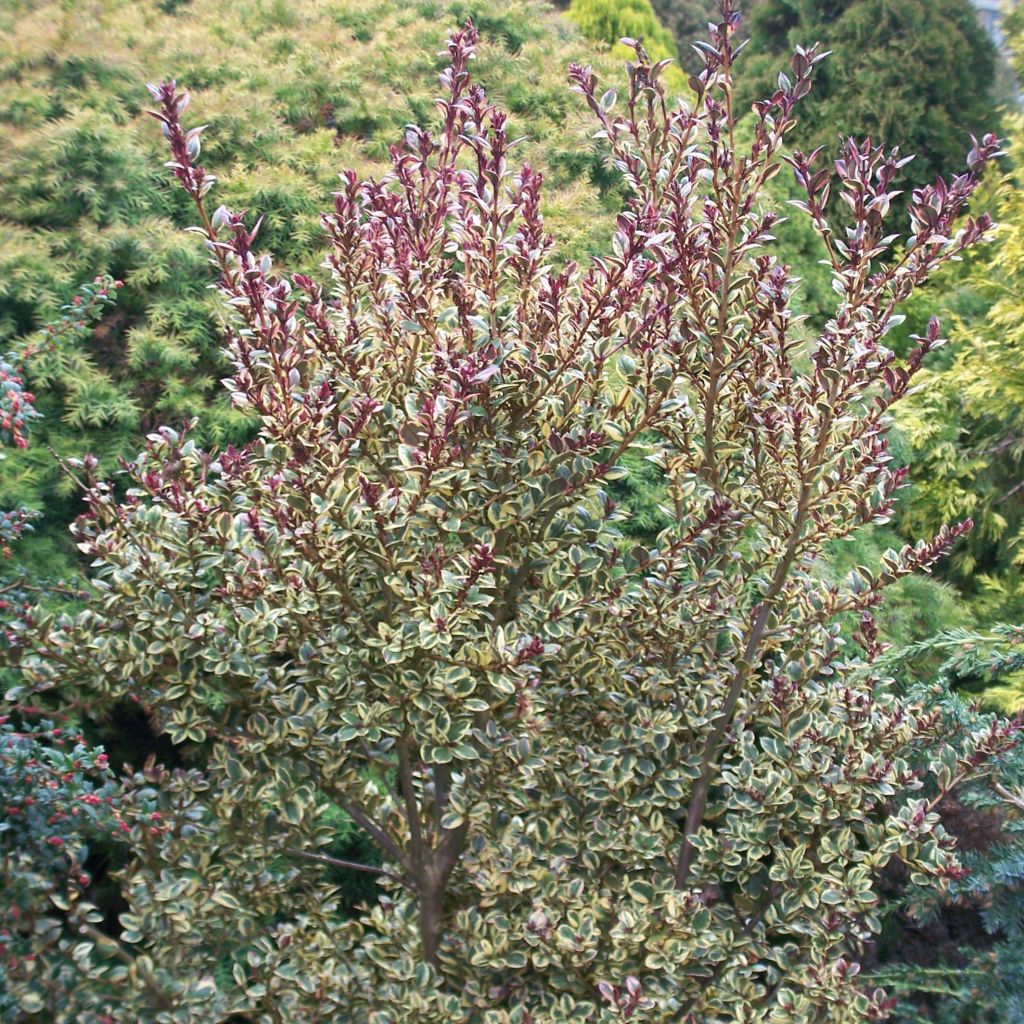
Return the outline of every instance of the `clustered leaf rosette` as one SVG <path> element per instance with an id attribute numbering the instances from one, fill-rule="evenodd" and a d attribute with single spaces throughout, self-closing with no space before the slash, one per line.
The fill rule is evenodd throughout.
<path id="1" fill-rule="evenodd" d="M 29 509 L 22 507 L 17 509 L 7 510 L 0 510 L 0 553 L 5 558 L 10 558 L 12 554 L 11 544 L 18 540 L 25 532 L 33 529 L 32 522 L 39 517 L 39 513 Z"/>
<path id="2" fill-rule="evenodd" d="M 770 250 L 777 215 L 761 199 L 821 53 L 799 48 L 773 96 L 754 106 L 749 143 L 739 144 L 731 93 L 739 14 L 724 0 L 689 103 L 671 101 L 639 42 L 622 99 L 582 66 L 570 71 L 630 192 L 607 254 L 584 266 L 559 264 L 541 218 L 541 176 L 514 163 L 515 133 L 468 74 L 477 38 L 471 25 L 451 35 L 436 132 L 410 125 L 382 181 L 345 174 L 324 221 L 330 284 L 277 272 L 244 213 L 204 207 L 210 176 L 197 164 L 198 136 L 180 124 L 187 99 L 172 83 L 153 87 L 177 177 L 192 199 L 232 317 L 229 393 L 262 426 L 245 448 L 205 452 L 184 431 L 156 430 L 117 486 L 92 478 L 75 537 L 95 568 L 90 609 L 39 623 L 36 641 L 13 649 L 27 686 L 44 693 L 71 686 L 97 704 L 132 697 L 200 769 L 158 770 L 132 784 L 160 823 L 129 822 L 116 993 L 85 983 L 46 1010 L 55 1019 L 321 1021 L 505 1024 L 867 1021 L 884 1019 L 891 1002 L 859 977 L 858 952 L 879 926 L 876 876 L 895 858 L 922 884 L 938 886 L 961 870 L 935 809 L 942 795 L 1013 743 L 1013 725 L 948 739 L 939 714 L 900 694 L 872 660 L 881 651 L 871 614 L 889 582 L 935 563 L 968 523 L 828 584 L 814 569 L 825 545 L 888 517 L 906 472 L 891 465 L 887 417 L 941 337 L 934 323 L 905 361 L 884 346 L 901 302 L 936 268 L 985 236 L 988 220 L 961 217 L 996 139 L 976 144 L 966 173 L 913 193 L 910 236 L 894 234 L 887 218 L 898 155 L 849 141 L 830 171 L 819 153 L 789 159 L 832 264 L 837 311 L 817 335 L 792 314 L 793 280 Z M 638 451 L 665 474 L 667 526 L 651 546 L 629 548 L 609 486 Z M 341 810 L 377 845 L 380 864 L 350 863 L 329 852 Z M 342 914 L 339 871 L 374 872 L 380 893 L 352 917 Z M 94 944 L 75 961 L 86 977 L 102 975 L 103 949 Z M 849 220 L 836 225 L 827 214 L 829 189 L 838 189 Z M 839 620 L 860 616 L 857 644 L 843 644 Z"/>

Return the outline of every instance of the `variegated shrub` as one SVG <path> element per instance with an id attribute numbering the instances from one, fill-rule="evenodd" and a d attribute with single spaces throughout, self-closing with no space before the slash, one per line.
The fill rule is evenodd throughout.
<path id="1" fill-rule="evenodd" d="M 515 161 L 515 129 L 468 77 L 476 35 L 471 26 L 452 34 L 436 133 L 410 126 L 386 180 L 363 182 L 347 173 L 326 216 L 328 284 L 276 272 L 249 217 L 203 201 L 214 180 L 199 166 L 200 130 L 181 127 L 188 96 L 171 83 L 152 87 L 176 176 L 191 196 L 234 323 L 228 343 L 233 401 L 263 425 L 245 449 L 211 452 L 165 428 L 112 485 L 87 476 L 89 507 L 75 531 L 95 570 L 90 610 L 34 626 L 14 650 L 28 690 L 72 688 L 96 704 L 136 697 L 194 767 L 140 772 L 125 784 L 119 807 L 130 858 L 118 876 L 128 908 L 108 940 L 78 930 L 97 914 L 73 893 L 21 981 L 25 998 L 51 1021 L 505 1024 L 870 1021 L 885 1018 L 887 998 L 859 985 L 858 949 L 879 926 L 875 877 L 894 858 L 936 887 L 960 870 L 934 809 L 942 794 L 1010 742 L 1002 726 L 947 746 L 937 714 L 908 701 L 871 665 L 879 647 L 871 616 L 886 584 L 937 560 L 964 526 L 828 584 L 815 567 L 824 545 L 889 516 L 903 473 L 889 464 L 887 418 L 940 335 L 934 324 L 906 362 L 883 345 L 900 303 L 935 268 L 984 236 L 988 222 L 959 219 L 996 140 L 974 144 L 965 174 L 914 192 L 909 235 L 898 238 L 885 225 L 899 156 L 849 141 L 831 170 L 817 154 L 789 159 L 831 259 L 838 305 L 815 337 L 790 312 L 794 281 L 771 254 L 774 215 L 758 202 L 821 55 L 801 49 L 738 143 L 731 91 L 738 15 L 726 0 L 689 103 L 670 101 L 639 43 L 623 97 L 600 90 L 589 68 L 570 70 L 631 193 L 606 255 L 587 266 L 560 265 L 540 220 L 541 177 Z M 629 549 L 612 486 L 638 451 L 664 472 L 666 528 L 651 547 Z M 352 865 L 330 851 L 346 815 L 377 845 L 379 863 Z M 339 870 L 376 874 L 378 892 L 352 916 L 344 912 Z M 829 190 L 840 193 L 848 223 L 829 224 Z M 839 622 L 859 617 L 856 645 L 842 643 Z M 83 979 L 69 991 L 63 966 L 71 959 Z"/>

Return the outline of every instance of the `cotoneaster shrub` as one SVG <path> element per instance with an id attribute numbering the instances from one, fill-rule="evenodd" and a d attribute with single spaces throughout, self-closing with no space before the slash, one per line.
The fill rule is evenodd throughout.
<path id="1" fill-rule="evenodd" d="M 56 984 L 71 987 L 81 983 L 81 975 L 66 948 L 50 961 L 47 947 L 59 937 L 60 928 L 50 915 L 82 894 L 93 882 L 86 865 L 90 839 L 115 827 L 115 791 L 105 753 L 87 746 L 82 736 L 71 734 L 49 722 L 15 724 L 5 716 L 0 717 L 0 882 L 4 896 L 0 912 L 0 1021 L 29 1019 L 44 1008 L 44 1000 L 32 987 L 33 976 L 41 967 Z M 81 919 L 78 932 L 106 941 L 95 925 L 102 917 L 94 913 L 90 920 Z"/>
<path id="2" fill-rule="evenodd" d="M 769 248 L 776 214 L 758 203 L 820 56 L 800 48 L 774 94 L 757 104 L 750 147 L 738 148 L 732 99 L 737 14 L 726 0 L 689 106 L 666 101 L 659 65 L 638 51 L 621 98 L 581 65 L 570 70 L 629 193 L 607 253 L 584 264 L 557 265 L 541 216 L 541 175 L 519 160 L 507 118 L 468 76 L 478 37 L 472 26 L 452 34 L 436 131 L 410 126 L 382 180 L 345 173 L 324 223 L 330 282 L 276 272 L 254 215 L 206 205 L 213 178 L 199 163 L 201 130 L 182 127 L 189 96 L 170 83 L 152 86 L 176 177 L 191 200 L 230 315 L 228 390 L 236 407 L 261 425 L 250 445 L 211 451 L 171 428 L 158 429 L 121 479 L 106 483 L 83 465 L 89 507 L 74 531 L 95 572 L 89 609 L 15 626 L 7 661 L 22 674 L 8 699 L 106 704 L 133 696 L 197 769 L 148 769 L 124 786 L 124 912 L 102 940 L 80 929 L 96 913 L 82 896 L 54 915 L 51 948 L 66 951 L 19 981 L 15 996 L 54 1022 L 364 1021 L 368 1024 L 558 1024 L 586 1022 L 857 1022 L 884 1019 L 891 1002 L 858 976 L 861 945 L 879 929 L 877 874 L 894 860 L 926 891 L 961 873 L 935 809 L 944 794 L 1010 746 L 1015 728 L 998 722 L 951 738 L 942 715 L 901 693 L 873 662 L 881 650 L 872 612 L 887 584 L 939 559 L 967 523 L 827 583 L 816 568 L 825 545 L 889 517 L 905 471 L 890 465 L 888 416 L 941 336 L 934 322 L 906 360 L 884 347 L 899 305 L 934 269 L 985 235 L 988 219 L 959 221 L 996 140 L 974 144 L 965 173 L 915 191 L 901 247 L 882 227 L 898 157 L 850 140 L 833 170 L 798 152 L 789 162 L 831 259 L 838 300 L 833 318 L 811 339 L 793 323 L 790 279 Z M 609 487 L 639 454 L 665 473 L 669 519 L 651 543 L 629 544 Z M 352 864 L 329 853 L 343 812 L 376 843 L 380 864 Z M 340 867 L 378 877 L 378 896 L 349 918 L 333 875 Z M 828 191 L 839 192 L 848 222 L 830 222 Z M 854 642 L 842 642 L 840 618 L 860 617 Z"/>

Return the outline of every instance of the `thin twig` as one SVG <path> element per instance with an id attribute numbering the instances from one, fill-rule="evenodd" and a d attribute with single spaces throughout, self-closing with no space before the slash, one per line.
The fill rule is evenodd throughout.
<path id="1" fill-rule="evenodd" d="M 320 853 L 314 853 L 289 847 L 286 847 L 284 852 L 291 856 L 336 867 L 378 875 L 388 878 L 410 888 L 415 888 L 415 884 L 409 879 L 398 875 L 384 868 L 355 862 Z"/>

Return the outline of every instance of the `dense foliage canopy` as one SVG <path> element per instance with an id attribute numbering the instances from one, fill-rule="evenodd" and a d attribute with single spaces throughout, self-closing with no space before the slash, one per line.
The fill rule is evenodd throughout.
<path id="1" fill-rule="evenodd" d="M 967 2 L 751 0 L 746 23 L 715 0 L 574 0 L 559 14 L 536 0 L 143 1 L 133 4 L 23 0 L 0 11 L 0 352 L 0 892 L 0 1019 L 10 1024 L 318 1021 L 528 1024 L 580 1021 L 999 1024 L 1024 1018 L 1024 746 L 1010 713 L 1024 705 L 1024 454 L 1019 349 L 1021 124 L 1009 115 L 1007 159 L 993 168 L 994 138 L 969 142 L 967 129 L 994 127 L 990 48 Z M 912 165 L 848 132 L 920 151 Z M 999 218 L 992 247 L 968 251 L 986 232 L 988 210 Z M 1008 19 L 1011 46 L 1024 42 L 1022 13 Z"/>
<path id="2" fill-rule="evenodd" d="M 163 155 L 146 119 L 144 83 L 173 72 L 190 81 L 211 126 L 209 155 L 219 166 L 222 198 L 239 209 L 259 209 L 264 217 L 262 239 L 291 270 L 313 270 L 321 257 L 319 214 L 322 198 L 335 186 L 338 166 L 350 164 L 366 172 L 379 165 L 407 122 L 428 118 L 447 26 L 472 16 L 482 35 L 477 64 L 507 108 L 532 164 L 546 174 L 545 209 L 566 255 L 585 254 L 608 232 L 611 220 L 602 195 L 611 183 L 581 113 L 568 101 L 563 68 L 593 50 L 568 20 L 535 3 L 486 0 L 427 0 L 411 5 L 385 0 L 305 0 L 300 4 L 215 0 L 198 5 L 150 0 L 118 4 L 34 0 L 0 9 L 0 344 L 9 344 L 50 322 L 82 283 L 104 273 L 125 281 L 116 309 L 107 311 L 97 329 L 38 365 L 41 412 L 36 443 L 21 460 L 0 466 L 0 506 L 25 505 L 48 512 L 37 536 L 21 552 L 53 571 L 67 571 L 68 558 L 52 559 L 51 544 L 66 547 L 67 524 L 75 513 L 73 483 L 59 472 L 49 449 L 66 458 L 92 451 L 107 471 L 134 453 L 147 430 L 197 417 L 196 435 L 215 443 L 243 442 L 253 425 L 229 404 L 218 381 L 226 373 L 220 350 L 220 313 L 205 281 L 203 255 L 181 229 L 190 224 L 187 207 L 161 176 Z"/>
<path id="3" fill-rule="evenodd" d="M 881 149 L 848 141 L 833 175 L 851 210 L 851 229 L 837 236 L 827 209 L 827 175 L 798 154 L 791 165 L 832 263 L 838 307 L 816 336 L 795 329 L 788 271 L 766 250 L 777 214 L 760 200 L 821 56 L 798 49 L 787 82 L 757 106 L 751 141 L 740 148 L 731 94 L 737 18 L 726 3 L 690 107 L 672 105 L 640 46 L 621 103 L 588 66 L 570 69 L 629 190 L 608 254 L 558 268 L 541 217 L 541 176 L 516 156 L 507 118 L 468 76 L 479 37 L 471 26 L 452 34 L 437 133 L 410 126 L 383 180 L 346 173 L 326 217 L 330 292 L 306 274 L 281 274 L 257 246 L 260 222 L 205 201 L 215 179 L 199 164 L 202 129 L 181 126 L 190 97 L 170 83 L 151 87 L 178 181 L 193 203 L 229 309 L 230 399 L 260 426 L 251 444 L 214 451 L 161 427 L 115 488 L 85 461 L 89 509 L 74 531 L 95 569 L 90 607 L 75 614 L 32 613 L 14 626 L 7 661 L 22 674 L 9 699 L 45 700 L 67 688 L 94 709 L 135 697 L 176 746 L 202 756 L 191 770 L 149 767 L 122 788 L 118 814 L 125 846 L 119 938 L 96 934 L 97 912 L 74 874 L 53 890 L 62 916 L 22 918 L 18 938 L 35 943 L 35 959 L 8 961 L 7 982 L 22 1006 L 58 1021 L 281 1019 L 562 1024 L 566 1020 L 839 1022 L 880 1019 L 892 1003 L 858 978 L 857 950 L 879 928 L 877 876 L 895 858 L 926 889 L 960 873 L 936 807 L 945 794 L 1010 749 L 1016 729 L 995 721 L 946 736 L 942 717 L 871 666 L 882 651 L 872 613 L 888 583 L 933 564 L 965 528 L 959 526 L 829 582 L 816 571 L 826 545 L 890 516 L 905 473 L 889 466 L 888 417 L 941 337 L 933 322 L 906 359 L 883 346 L 897 308 L 930 273 L 985 235 L 988 218 L 959 220 L 996 143 L 990 135 L 968 153 L 966 172 L 915 192 L 900 251 L 882 223 L 899 160 Z M 649 546 L 623 547 L 621 510 L 607 492 L 633 451 L 663 470 L 668 522 Z M 380 894 L 353 916 L 342 913 L 328 852 L 342 811 L 374 840 L 380 857 Z M 853 644 L 842 641 L 841 620 L 860 618 Z"/>
<path id="4" fill-rule="evenodd" d="M 797 44 L 819 43 L 833 55 L 821 73 L 793 138 L 806 151 L 822 144 L 832 153 L 840 139 L 852 133 L 888 147 L 898 146 L 915 160 L 896 176 L 897 187 L 903 189 L 953 171 L 960 163 L 962 142 L 969 134 L 993 130 L 999 119 L 993 96 L 996 79 L 996 50 L 980 23 L 970 0 L 760 0 L 752 5 L 750 20 L 750 70 L 738 88 L 742 107 L 775 84 L 779 59 Z"/>
<path id="5" fill-rule="evenodd" d="M 1010 168 L 994 185 L 988 204 L 1000 222 L 993 247 L 984 255 L 928 296 L 928 310 L 947 314 L 955 325 L 951 358 L 927 375 L 928 386 L 906 409 L 901 424 L 919 468 L 914 500 L 904 514 L 907 531 L 930 528 L 954 505 L 972 514 L 979 526 L 955 553 L 950 574 L 985 620 L 1024 621 L 1024 589 L 1020 580 L 1024 560 L 1024 386 L 1021 325 L 1024 254 L 1020 240 L 1024 214 L 1020 175 L 1024 160 L 1024 125 L 1016 114 L 1008 121 Z M 1024 22 L 1019 13 L 1008 21 L 1011 45 L 1017 53 L 1024 52 Z M 1023 692 L 1019 681 L 1004 680 L 1003 707 L 1020 707 Z"/>
<path id="6" fill-rule="evenodd" d="M 619 41 L 625 38 L 641 40 L 654 61 L 679 57 L 673 33 L 660 22 L 649 0 L 572 0 L 568 8 L 569 18 L 576 23 L 587 38 L 612 45 L 615 51 L 629 58 L 628 47 Z"/>

